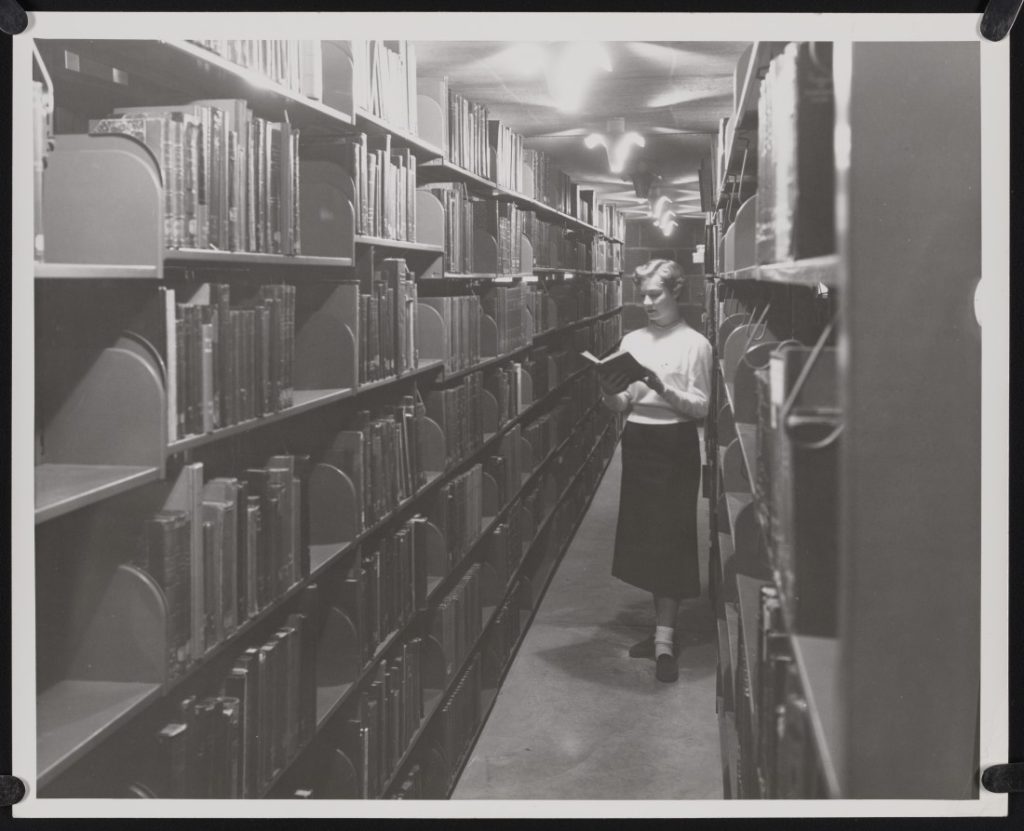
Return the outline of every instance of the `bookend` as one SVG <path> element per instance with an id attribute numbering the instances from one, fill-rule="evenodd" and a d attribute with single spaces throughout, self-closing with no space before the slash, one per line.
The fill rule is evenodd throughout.
<path id="1" fill-rule="evenodd" d="M 417 96 L 417 132 L 420 139 L 436 147 L 447 151 L 444 129 L 444 114 L 448 107 L 448 101 L 441 102 L 425 91 L 420 91 Z M 417 79 L 421 81 L 427 81 L 431 79 Z"/>
<path id="2" fill-rule="evenodd" d="M 522 405 L 518 411 L 521 413 L 534 403 L 533 380 L 529 372 L 525 368 L 520 372 L 520 400 Z"/>
<path id="3" fill-rule="evenodd" d="M 140 142 L 128 136 L 113 134 L 100 136 L 80 135 L 54 135 L 54 148 L 47 158 L 43 189 L 43 223 L 47 260 L 56 263 L 156 266 L 158 277 L 161 273 L 164 244 L 163 196 L 159 166 L 149 150 Z"/>
<path id="4" fill-rule="evenodd" d="M 733 383 L 737 369 L 749 351 L 760 344 L 775 342 L 779 340 L 770 330 L 764 321 L 738 325 L 728 336 L 721 351 L 725 378 L 727 383 Z"/>
<path id="5" fill-rule="evenodd" d="M 532 275 L 534 267 L 534 252 L 532 244 L 525 235 L 521 235 L 520 240 L 520 273 L 526 275 Z"/>
<path id="6" fill-rule="evenodd" d="M 417 524 L 416 547 L 417 561 L 426 563 L 428 578 L 444 578 L 449 572 L 447 546 L 444 536 L 437 526 L 431 522 L 425 520 Z"/>
<path id="7" fill-rule="evenodd" d="M 717 330 L 717 346 L 720 356 L 723 352 L 727 341 L 729 337 L 736 328 L 747 323 L 749 319 L 749 315 L 742 312 L 734 312 L 723 319 L 719 324 Z M 725 303 L 729 303 L 733 301 L 722 301 Z"/>
<path id="8" fill-rule="evenodd" d="M 535 469 L 536 464 L 535 460 L 534 447 L 525 436 L 520 436 L 519 450 L 520 458 L 520 466 L 525 478 Z"/>
<path id="9" fill-rule="evenodd" d="M 531 200 L 536 199 L 534 187 L 534 171 L 531 165 L 524 160 L 521 166 L 522 173 L 521 177 L 522 187 L 522 195 Z"/>
<path id="10" fill-rule="evenodd" d="M 418 419 L 418 440 L 420 469 L 428 474 L 433 473 L 441 474 L 446 468 L 447 451 L 444 430 L 432 419 L 425 415 Z"/>
<path id="11" fill-rule="evenodd" d="M 300 158 L 299 172 L 300 178 L 300 221 L 302 232 L 302 255 L 345 258 L 352 258 L 354 254 L 355 220 L 354 211 L 354 186 L 351 178 L 340 163 L 320 158 Z"/>
<path id="12" fill-rule="evenodd" d="M 361 656 L 359 634 L 355 625 L 347 614 L 337 607 L 333 606 L 327 610 L 317 641 L 316 663 L 317 705 L 318 723 L 357 678 L 361 669 Z"/>
<path id="13" fill-rule="evenodd" d="M 733 415 L 731 409 L 728 404 L 725 404 L 719 409 L 716 421 L 717 441 L 718 445 L 728 445 L 736 436 L 735 425 Z M 724 393 L 720 398 L 724 398 Z"/>
<path id="14" fill-rule="evenodd" d="M 332 288 L 320 304 L 297 325 L 295 335 L 293 381 L 295 390 L 330 390 L 355 389 L 358 384 L 358 282 L 348 281 Z"/>
<path id="15" fill-rule="evenodd" d="M 722 450 L 722 474 L 726 491 L 735 492 L 751 492 L 750 484 L 747 478 L 740 440 L 735 438 Z"/>
<path id="16" fill-rule="evenodd" d="M 417 346 L 421 361 L 442 360 L 448 363 L 448 333 L 443 319 L 440 313 L 432 307 L 418 302 L 417 307 L 416 334 Z"/>
<path id="17" fill-rule="evenodd" d="M 481 313 L 480 320 L 480 346 L 481 358 L 486 359 L 490 359 L 498 357 L 498 350 L 497 346 L 498 340 L 497 325 L 494 319 L 485 313 Z"/>
<path id="18" fill-rule="evenodd" d="M 758 419 L 758 382 L 755 374 L 758 370 L 767 368 L 772 351 L 778 346 L 778 342 L 773 340 L 765 340 L 747 349 L 736 367 L 733 382 L 734 408 L 735 423 L 749 424 L 756 423 Z"/>
<path id="19" fill-rule="evenodd" d="M 70 680 L 163 684 L 167 677 L 168 634 L 168 609 L 162 590 L 148 574 L 130 565 L 120 565 L 114 573 L 103 597 L 82 634 L 69 668 Z"/>
<path id="20" fill-rule="evenodd" d="M 355 539 L 362 530 L 355 486 L 347 474 L 334 465 L 322 461 L 313 466 L 310 476 L 309 487 L 310 546 L 328 545 L 341 547 Z"/>
<path id="21" fill-rule="evenodd" d="M 416 242 L 421 244 L 434 245 L 444 248 L 445 243 L 446 222 L 443 205 L 432 192 L 417 189 L 416 194 Z M 423 272 L 419 274 L 419 278 L 442 278 L 444 274 L 442 257 L 438 256 Z"/>
<path id="22" fill-rule="evenodd" d="M 440 643 L 431 635 L 425 635 L 422 640 L 420 659 L 422 686 L 423 690 L 444 690 L 447 682 L 454 669 L 454 662 L 448 660 Z"/>
<path id="23" fill-rule="evenodd" d="M 42 461 L 47 464 L 70 465 L 118 465 L 154 467 L 163 472 L 167 438 L 167 404 L 159 367 L 136 351 L 123 348 L 111 347 L 101 351 L 85 373 L 71 389 L 47 390 L 43 394 Z"/>
<path id="24" fill-rule="evenodd" d="M 499 430 L 498 415 L 498 403 L 495 396 L 485 389 L 481 391 L 480 403 L 482 414 L 483 430 L 485 437 L 495 434 Z"/>
<path id="25" fill-rule="evenodd" d="M 333 109 L 351 116 L 354 112 L 354 79 L 355 73 L 350 41 L 326 40 L 322 42 L 322 69 L 323 83 L 322 100 L 324 105 Z"/>
<path id="26" fill-rule="evenodd" d="M 498 275 L 498 257 L 497 242 L 492 235 L 476 227 L 473 238 L 473 268 L 475 273 L 490 275 Z"/>
<path id="27" fill-rule="evenodd" d="M 500 512 L 503 506 L 499 504 L 499 491 L 497 483 L 491 475 L 483 471 L 482 476 L 483 485 L 482 506 L 482 511 L 486 522 L 488 518 L 496 517 Z"/>

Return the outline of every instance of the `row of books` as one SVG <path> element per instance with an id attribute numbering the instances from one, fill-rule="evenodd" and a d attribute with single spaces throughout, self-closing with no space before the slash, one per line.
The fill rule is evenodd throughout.
<path id="1" fill-rule="evenodd" d="M 528 398 L 522 380 L 523 368 L 522 362 L 512 362 L 489 369 L 485 375 L 485 388 L 495 399 L 497 403 L 498 423 L 499 428 L 521 413 L 532 404 L 532 400 Z"/>
<path id="2" fill-rule="evenodd" d="M 436 183 L 422 188 L 433 194 L 440 202 L 444 210 L 445 222 L 444 250 L 445 254 L 445 272 L 454 274 L 479 273 L 483 271 L 482 263 L 477 263 L 474 235 L 474 230 L 485 225 L 485 218 L 476 219 L 476 215 L 496 210 L 495 204 L 490 201 L 472 198 L 463 183 Z"/>
<path id="3" fill-rule="evenodd" d="M 404 259 L 388 258 L 383 260 L 371 279 L 358 288 L 346 289 L 354 295 L 358 291 L 358 300 L 353 297 L 350 307 L 359 309 L 357 346 L 358 350 L 359 383 L 362 384 L 402 375 L 417 368 L 419 356 L 416 334 L 418 325 L 418 286 Z"/>
<path id="4" fill-rule="evenodd" d="M 457 583 L 439 602 L 431 611 L 428 625 L 431 636 L 441 648 L 444 661 L 444 678 L 450 678 L 466 659 L 482 629 L 482 617 L 481 568 L 480 563 L 473 563 Z"/>
<path id="5" fill-rule="evenodd" d="M 382 535 L 369 542 L 361 544 L 338 589 L 337 605 L 345 612 L 355 629 L 363 666 L 372 659 L 380 645 L 394 632 L 407 624 L 426 600 L 427 567 L 418 548 L 422 516 L 417 515 L 396 527 L 390 535 Z"/>
<path id="6" fill-rule="evenodd" d="M 619 273 L 623 270 L 623 245 L 608 240 L 595 238 L 591 241 L 590 260 L 590 270 L 614 274 Z"/>
<path id="7" fill-rule="evenodd" d="M 755 373 L 758 448 L 752 479 L 756 510 L 768 537 L 768 556 L 777 578 L 785 617 L 795 632 L 825 637 L 835 636 L 837 628 L 836 599 L 838 592 L 839 466 L 842 414 L 838 398 L 837 351 L 834 347 L 823 347 L 801 381 L 812 350 L 808 347 L 790 346 L 772 352 L 769 369 Z M 782 402 L 790 402 L 784 412 Z"/>
<path id="8" fill-rule="evenodd" d="M 524 219 L 523 232 L 532 245 L 535 267 L 575 269 L 580 270 L 589 270 L 587 243 L 571 239 L 561 226 L 541 219 L 531 212 Z"/>
<path id="9" fill-rule="evenodd" d="M 443 484 L 438 490 L 426 515 L 429 520 L 441 533 L 445 547 L 442 566 L 443 573 L 435 576 L 445 576 L 464 558 L 470 547 L 479 537 L 483 524 L 483 465 L 478 463 Z"/>
<path id="10" fill-rule="evenodd" d="M 416 241 L 416 212 L 417 160 L 408 147 L 392 147 L 390 133 L 370 137 L 360 134 L 313 145 L 307 154 L 321 156 L 340 163 L 352 180 L 356 234 L 405 241 Z"/>
<path id="11" fill-rule="evenodd" d="M 506 515 L 504 519 L 493 528 L 485 543 L 484 559 L 494 572 L 497 585 L 505 587 L 522 561 L 524 554 L 524 543 L 531 541 L 525 539 L 520 506 L 516 504 Z"/>
<path id="12" fill-rule="evenodd" d="M 319 460 L 333 466 L 345 474 L 352 483 L 356 497 L 356 529 L 358 533 L 380 521 L 413 495 L 427 480 L 421 462 L 420 423 L 426 409 L 411 396 L 404 396 L 400 404 L 385 408 L 375 415 L 365 410 L 357 412 L 350 427 L 337 433 Z"/>
<path id="13" fill-rule="evenodd" d="M 491 166 L 489 177 L 500 186 L 517 193 L 523 192 L 523 137 L 496 120 L 490 120 L 487 124 Z"/>
<path id="14" fill-rule="evenodd" d="M 610 203 L 598 203 L 595 208 L 595 214 L 591 223 L 601 229 L 605 235 L 621 241 L 625 239 L 625 216 L 618 207 Z"/>
<path id="15" fill-rule="evenodd" d="M 455 685 L 453 690 L 441 707 L 435 721 L 438 745 L 447 771 L 447 790 L 454 786 L 454 778 L 460 769 L 463 758 L 471 749 L 471 743 L 481 722 L 482 662 L 478 652 Z"/>
<path id="16" fill-rule="evenodd" d="M 569 177 L 555 165 L 553 159 L 542 151 L 524 147 L 523 158 L 532 173 L 534 198 L 558 211 L 576 217 L 578 210 L 578 185 L 574 187 Z"/>
<path id="17" fill-rule="evenodd" d="M 337 798 L 380 798 L 386 781 L 411 741 L 423 718 L 422 638 L 413 636 L 396 653 L 381 661 L 366 689 L 361 691 L 350 715 L 341 726 L 337 746 L 332 753 L 328 767 L 330 782 L 322 796 Z"/>
<path id="18" fill-rule="evenodd" d="M 136 796 L 154 798 L 258 798 L 315 734 L 316 692 L 312 627 L 306 614 L 299 612 L 288 615 L 282 626 L 260 645 L 249 648 L 238 656 L 216 695 L 206 697 L 190 696 L 178 703 L 173 720 L 163 725 L 134 757 L 138 768 L 131 790 Z"/>
<path id="19" fill-rule="evenodd" d="M 89 133 L 129 135 L 149 148 L 161 172 L 164 195 L 164 243 L 167 248 L 192 248 L 294 255 L 301 253 L 299 131 L 287 122 L 273 122 L 254 116 L 244 99 L 208 99 L 181 105 L 151 105 L 115 108 L 110 117 L 89 121 Z"/>
<path id="20" fill-rule="evenodd" d="M 562 437 L 566 435 L 559 414 L 559 408 L 557 404 L 554 410 L 542 415 L 523 428 L 522 432 L 525 439 L 529 442 L 532 449 L 533 457 L 537 462 L 544 460 L 558 445 Z"/>
<path id="21" fill-rule="evenodd" d="M 482 311 L 480 300 L 476 295 L 457 296 L 421 297 L 419 302 L 423 305 L 432 307 L 440 316 L 442 323 L 442 340 L 439 357 L 444 361 L 445 372 L 456 372 L 473 367 L 481 362 L 480 326 Z"/>
<path id="22" fill-rule="evenodd" d="M 482 393 L 484 386 L 483 373 L 474 371 L 452 386 L 432 389 L 425 397 L 426 414 L 441 427 L 445 437 L 446 461 L 448 466 L 456 464 L 481 446 L 484 439 Z"/>
<path id="23" fill-rule="evenodd" d="M 415 47 L 411 41 L 356 40 L 352 42 L 354 86 L 354 94 L 357 107 L 381 119 L 392 127 L 415 134 L 418 132 L 417 81 L 417 67 Z"/>
<path id="24" fill-rule="evenodd" d="M 488 120 L 488 110 L 484 105 L 471 102 L 447 86 L 447 80 L 439 82 L 425 82 L 440 95 L 447 91 L 446 132 L 448 139 L 448 161 L 484 178 L 490 178 L 492 174 L 491 165 Z"/>
<path id="25" fill-rule="evenodd" d="M 622 305 L 622 284 L 620 280 L 579 280 L 574 281 L 578 288 L 577 294 L 579 301 L 577 312 L 580 318 L 603 314 L 617 308 Z"/>
<path id="26" fill-rule="evenodd" d="M 553 349 L 547 346 L 533 349 L 523 361 L 523 368 L 529 373 L 533 386 L 533 396 L 539 399 L 562 383 L 577 368 L 577 357 L 574 353 L 561 349 Z"/>
<path id="27" fill-rule="evenodd" d="M 758 612 L 756 654 L 757 668 L 743 667 L 742 679 L 747 683 L 736 695 L 753 697 L 751 703 L 757 713 L 756 729 L 750 720 L 748 701 L 737 705 L 737 722 L 741 761 L 741 795 L 746 798 L 824 798 L 828 795 L 813 737 L 808 707 L 798 669 L 784 625 L 779 594 L 774 585 L 767 584 L 760 587 Z"/>
<path id="28" fill-rule="evenodd" d="M 208 432 L 285 409 L 292 405 L 295 331 L 295 286 L 283 284 L 264 284 L 243 305 L 232 307 L 229 284 L 202 284 L 187 302 L 177 303 L 175 289 L 163 289 L 167 303 L 174 303 L 175 312 L 173 338 L 168 338 L 168 368 L 173 375 L 167 379 L 170 439 Z"/>
<path id="29" fill-rule="evenodd" d="M 230 61 L 296 93 L 320 101 L 323 95 L 323 75 L 322 42 L 318 40 L 269 40 L 196 39 L 192 42 Z"/>
<path id="30" fill-rule="evenodd" d="M 758 107 L 758 181 L 755 230 L 757 262 L 762 263 L 782 262 L 830 254 L 835 252 L 834 207 L 834 167 L 833 134 L 835 106 L 832 67 L 832 44 L 827 42 L 789 43 L 782 53 L 773 58 L 761 85 Z"/>
<path id="31" fill-rule="evenodd" d="M 254 617 L 309 573 L 305 516 L 307 458 L 283 455 L 270 457 L 265 468 L 249 468 L 240 478 L 222 477 L 203 483 L 203 466 L 200 462 L 186 466 L 164 509 L 143 520 L 139 545 L 133 562 L 155 579 L 166 597 L 168 614 L 168 674 L 171 679 L 181 676 L 191 665 L 232 634 L 241 624 Z"/>
<path id="32" fill-rule="evenodd" d="M 480 300 L 483 310 L 497 325 L 497 351 L 499 355 L 506 354 L 528 345 L 532 341 L 533 331 L 524 312 L 525 306 L 524 298 L 525 292 L 522 283 L 510 286 L 500 286 L 492 285 L 481 291 Z"/>
<path id="33" fill-rule="evenodd" d="M 521 489 L 523 473 L 520 425 L 516 424 L 502 436 L 495 451 L 485 458 L 483 464 L 485 473 L 491 477 L 497 486 L 497 506 L 500 511 Z"/>

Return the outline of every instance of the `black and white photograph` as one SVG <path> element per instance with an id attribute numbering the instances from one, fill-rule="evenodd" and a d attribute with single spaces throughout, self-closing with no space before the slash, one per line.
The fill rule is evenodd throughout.
<path id="1" fill-rule="evenodd" d="M 13 356 L 12 470 L 13 768 L 29 791 L 14 816 L 665 816 L 1006 815 L 1007 799 L 982 787 L 980 772 L 1007 759 L 1009 236 L 1009 42 L 981 38 L 976 15 L 805 15 L 333 13 L 52 13 L 37 13 L 13 40 Z"/>

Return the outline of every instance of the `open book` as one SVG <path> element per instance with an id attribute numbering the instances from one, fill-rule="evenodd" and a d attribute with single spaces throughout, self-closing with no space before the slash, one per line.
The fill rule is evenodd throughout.
<path id="1" fill-rule="evenodd" d="M 641 380 L 648 373 L 629 351 L 619 351 L 600 359 L 595 356 L 588 351 L 584 351 L 580 353 L 585 359 L 593 364 L 602 375 L 608 375 L 614 373 L 624 373 L 630 383 L 637 380 Z"/>

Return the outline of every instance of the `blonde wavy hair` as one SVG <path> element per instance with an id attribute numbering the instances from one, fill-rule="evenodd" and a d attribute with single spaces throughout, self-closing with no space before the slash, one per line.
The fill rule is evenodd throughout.
<path id="1" fill-rule="evenodd" d="M 661 279 L 663 287 L 680 303 L 685 302 L 681 296 L 686 284 L 681 267 L 674 261 L 666 259 L 655 259 L 636 267 L 633 276 L 635 284 L 639 289 L 644 280 L 657 277 Z"/>

